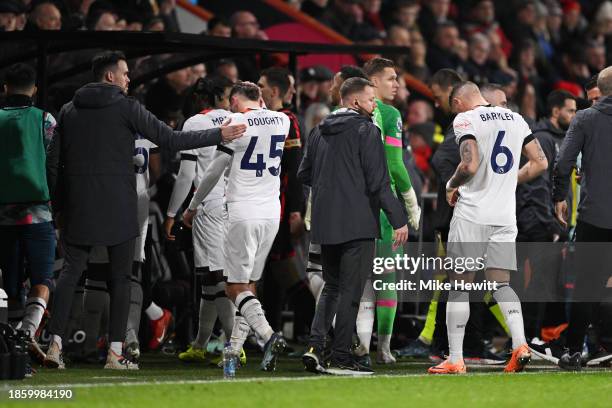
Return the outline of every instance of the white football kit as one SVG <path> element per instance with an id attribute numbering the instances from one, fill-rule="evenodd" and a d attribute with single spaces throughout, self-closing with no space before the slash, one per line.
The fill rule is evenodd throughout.
<path id="1" fill-rule="evenodd" d="M 230 283 L 246 283 L 259 280 L 263 271 L 266 259 L 273 243 L 279 227 L 281 209 L 279 196 L 280 182 L 279 174 L 285 140 L 289 131 L 290 121 L 284 113 L 261 109 L 257 109 L 231 115 L 232 124 L 244 123 L 248 128 L 243 136 L 225 145 L 219 145 L 217 149 L 232 156 L 227 177 L 226 194 L 226 202 L 228 214 L 228 220 L 224 246 L 225 260 L 225 268 L 224 273 Z"/>
<path id="2" fill-rule="evenodd" d="M 459 195 L 451 222 L 449 236 L 449 255 L 474 258 L 486 257 L 485 267 L 516 270 L 515 240 L 517 235 L 516 218 L 516 201 L 515 197 L 520 159 L 523 146 L 533 139 L 532 133 L 522 116 L 505 108 L 488 106 L 481 106 L 469 111 L 458 114 L 453 123 L 456 140 L 459 145 L 464 138 L 476 139 L 480 161 L 475 175 L 466 183 L 459 187 Z"/>
<path id="3" fill-rule="evenodd" d="M 227 215 L 224 204 L 225 188 L 225 180 L 222 176 L 197 209 L 197 212 L 193 220 L 192 232 L 194 251 L 194 262 L 196 267 L 209 267 L 210 271 L 224 270 L 223 242 L 225 233 L 225 223 L 227 219 Z M 220 127 L 231 113 L 222 109 L 204 110 L 188 119 L 183 126 L 184 131 L 206 130 Z M 198 187 L 206 169 L 212 160 L 216 150 L 215 145 L 202 148 L 182 151 L 182 158 L 190 157 L 196 160 L 196 172 L 193 186 Z"/>

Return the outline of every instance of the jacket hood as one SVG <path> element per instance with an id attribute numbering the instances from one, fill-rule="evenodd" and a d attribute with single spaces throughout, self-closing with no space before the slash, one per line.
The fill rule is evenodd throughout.
<path id="1" fill-rule="evenodd" d="M 126 97 L 121 88 L 115 85 L 103 83 L 91 83 L 82 87 L 76 91 L 73 100 L 74 106 L 81 108 L 102 108 L 117 103 L 126 98 Z"/>
<path id="2" fill-rule="evenodd" d="M 592 108 L 597 110 L 607 115 L 612 115 L 612 96 L 607 96 L 601 99 L 592 106 Z"/>
<path id="3" fill-rule="evenodd" d="M 538 122 L 533 130 L 534 132 L 543 131 L 547 132 L 558 138 L 563 138 L 567 132 L 560 128 L 554 127 L 549 118 L 543 118 Z"/>
<path id="4" fill-rule="evenodd" d="M 327 116 L 320 126 L 322 133 L 329 135 L 339 134 L 364 122 L 371 122 L 371 120 L 365 116 L 354 111 L 346 109 L 342 109 Z"/>

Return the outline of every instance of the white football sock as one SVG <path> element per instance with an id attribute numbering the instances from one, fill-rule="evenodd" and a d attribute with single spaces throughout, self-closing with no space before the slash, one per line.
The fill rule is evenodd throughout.
<path id="1" fill-rule="evenodd" d="M 454 291 L 450 291 L 447 304 L 446 315 L 446 319 L 449 347 L 449 359 L 451 363 L 456 363 L 463 360 L 463 342 L 466 325 L 469 319 L 470 311 L 469 296 L 469 292 Z"/>
<path id="2" fill-rule="evenodd" d="M 369 353 L 375 315 L 375 302 L 371 301 L 360 301 L 356 324 L 356 330 L 361 346 Z"/>
<path id="3" fill-rule="evenodd" d="M 225 295 L 225 282 L 220 282 L 216 284 L 216 293 L 214 303 L 221 325 L 226 336 L 228 339 L 231 335 L 231 332 L 233 328 L 234 323 L 234 319 L 236 308 L 232 301 Z"/>
<path id="4" fill-rule="evenodd" d="M 217 317 L 217 312 L 214 301 L 215 293 L 215 286 L 206 286 L 202 285 L 202 295 L 200 300 L 199 317 L 199 323 L 198 332 L 196 337 L 192 344 L 195 348 L 204 348 L 207 344 L 214 328 Z"/>
<path id="5" fill-rule="evenodd" d="M 31 339 L 35 337 L 35 333 L 42 319 L 45 310 L 47 306 L 46 302 L 43 298 L 35 297 L 29 297 L 26 302 L 25 313 L 22 322 L 21 329 L 25 331 L 29 331 Z"/>
<path id="6" fill-rule="evenodd" d="M 318 303 L 321 294 L 324 287 L 325 282 L 322 277 L 322 272 L 318 271 L 312 271 L 307 274 L 308 279 L 309 287 L 315 299 L 315 302 Z"/>
<path id="7" fill-rule="evenodd" d="M 372 284 L 370 280 L 368 280 L 365 285 L 363 293 L 360 302 L 356 322 L 356 330 L 362 347 L 369 353 L 370 349 L 370 344 L 372 335 L 375 316 L 375 296 Z"/>
<path id="8" fill-rule="evenodd" d="M 123 346 L 122 342 L 111 342 L 110 345 L 110 350 L 111 350 L 116 354 L 120 356 L 122 355 L 123 347 Z"/>
<path id="9" fill-rule="evenodd" d="M 150 306 L 145 310 L 145 313 L 150 320 L 153 321 L 160 319 L 163 315 L 163 309 L 157 305 L 153 302 L 152 302 Z"/>
<path id="10" fill-rule="evenodd" d="M 379 334 L 378 337 L 378 345 L 377 349 L 378 353 L 383 353 L 391 355 L 390 344 L 392 336 L 391 334 L 383 335 Z"/>
<path id="11" fill-rule="evenodd" d="M 52 342 L 56 343 L 58 346 L 60 351 L 61 349 L 62 351 L 62 339 L 61 337 L 57 335 L 53 335 L 52 338 Z"/>
<path id="12" fill-rule="evenodd" d="M 493 294 L 494 298 L 500 307 L 501 310 L 512 337 L 512 347 L 515 349 L 526 343 L 522 310 L 520 301 L 514 290 L 506 284 L 501 284 Z"/>
<path id="13" fill-rule="evenodd" d="M 245 318 L 236 310 L 233 328 L 231 332 L 230 343 L 233 350 L 240 351 L 243 347 L 244 343 L 249 335 L 250 328 Z"/>
<path id="14" fill-rule="evenodd" d="M 236 299 L 235 304 L 240 314 L 244 317 L 251 328 L 267 343 L 274 332 L 265 317 L 261 304 L 251 291 L 246 291 L 239 294 Z"/>

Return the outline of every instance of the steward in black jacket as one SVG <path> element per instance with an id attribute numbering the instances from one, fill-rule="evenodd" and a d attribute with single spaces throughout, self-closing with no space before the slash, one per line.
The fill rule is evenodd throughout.
<path id="1" fill-rule="evenodd" d="M 380 131 L 367 117 L 353 110 L 344 108 L 334 112 L 312 131 L 308 139 L 308 144 L 298 174 L 303 183 L 312 187 L 311 241 L 324 245 L 337 244 L 359 239 L 372 239 L 380 237 L 380 209 L 384 210 L 394 230 L 406 225 L 407 216 L 402 205 L 391 191 L 390 182 Z"/>
<path id="2" fill-rule="evenodd" d="M 113 245 L 138 237 L 136 184 L 133 161 L 135 140 L 138 134 L 161 147 L 166 147 L 176 151 L 219 144 L 222 140 L 221 129 L 193 132 L 176 132 L 160 121 L 136 100 L 126 96 L 119 86 L 106 83 L 90 83 L 77 90 L 72 101 L 66 104 L 59 113 L 55 136 L 49 148 L 47 167 L 54 211 L 61 213 L 63 238 L 68 242 L 83 245 Z"/>
<path id="3" fill-rule="evenodd" d="M 321 261 L 325 285 L 319 299 L 312 325 L 309 349 L 314 352 L 303 357 L 310 360 L 306 366 L 320 366 L 318 357 L 334 315 L 336 319 L 335 334 L 329 368 L 331 373 L 373 372 L 355 363 L 351 353 L 351 340 L 355 327 L 358 306 L 367 280 L 372 273 L 375 250 L 375 239 L 380 237 L 380 212 L 382 208 L 395 231 L 396 245 L 402 245 L 407 237 L 407 216 L 402 205 L 392 192 L 380 131 L 367 116 L 351 108 L 343 108 L 331 114 L 310 133 L 305 155 L 297 175 L 303 183 L 312 187 L 311 241 L 321 245 Z M 357 83 L 356 93 L 343 94 L 342 99 L 353 97 L 369 100 L 372 113 L 374 106 L 374 93 L 370 82 L 360 78 L 351 78 L 342 85 L 341 92 Z M 359 96 L 359 81 L 367 83 Z M 355 108 L 364 110 L 355 98 Z M 345 87 L 350 80 L 352 84 Z"/>

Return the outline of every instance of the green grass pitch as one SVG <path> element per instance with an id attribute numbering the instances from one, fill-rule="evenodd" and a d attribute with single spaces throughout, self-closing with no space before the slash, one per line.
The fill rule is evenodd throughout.
<path id="1" fill-rule="evenodd" d="M 108 371 L 96 366 L 74 365 L 63 371 L 40 369 L 33 379 L 0 383 L 0 407 L 169 407 L 173 408 L 192 407 L 335 407 L 339 408 L 356 407 L 532 407 L 547 408 L 570 407 L 612 407 L 612 370 L 589 370 L 582 373 L 559 372 L 555 367 L 541 363 L 533 363 L 525 373 L 508 375 L 501 372 L 502 368 L 482 367 L 468 368 L 468 374 L 461 376 L 430 376 L 424 373 L 430 364 L 424 361 L 402 361 L 394 366 L 375 366 L 376 375 L 366 378 L 315 376 L 303 371 L 300 360 L 282 358 L 275 373 L 258 372 L 259 355 L 250 355 L 247 366 L 237 372 L 237 380 L 223 381 L 222 370 L 202 364 L 182 364 L 174 356 L 158 355 L 147 355 L 141 363 L 141 370 L 133 372 Z M 9 400 L 9 390 L 28 389 L 72 389 L 72 400 Z"/>

